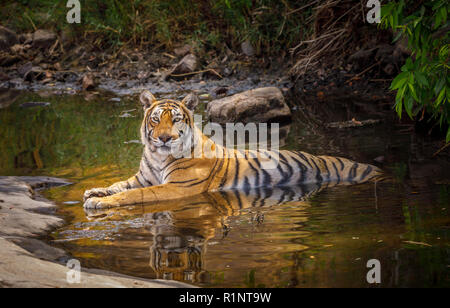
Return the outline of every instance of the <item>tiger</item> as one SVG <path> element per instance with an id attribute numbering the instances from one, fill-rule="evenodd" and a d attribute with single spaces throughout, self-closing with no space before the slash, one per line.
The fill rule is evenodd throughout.
<path id="1" fill-rule="evenodd" d="M 95 188 L 85 191 L 83 198 L 85 209 L 96 209 L 109 208 L 168 200 L 173 200 L 204 193 L 237 190 L 249 191 L 254 188 L 265 187 L 279 187 L 331 182 L 356 184 L 374 180 L 383 174 L 382 170 L 370 164 L 358 163 L 347 158 L 328 156 L 317 156 L 302 151 L 276 150 L 243 150 L 225 147 L 203 134 L 194 122 L 193 111 L 199 100 L 193 92 L 180 101 L 169 99 L 157 100 L 150 91 L 144 89 L 139 98 L 144 110 L 144 115 L 140 130 L 143 152 L 138 172 L 128 179 L 104 188 Z M 267 162 L 273 163 L 274 167 L 266 168 Z M 197 151 L 199 147 L 208 151 Z M 210 155 L 215 153 L 220 155 Z"/>

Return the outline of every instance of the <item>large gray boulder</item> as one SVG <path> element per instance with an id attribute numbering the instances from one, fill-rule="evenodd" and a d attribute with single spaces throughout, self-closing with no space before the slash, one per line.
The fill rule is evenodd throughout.
<path id="1" fill-rule="evenodd" d="M 71 284 L 66 280 L 69 269 L 64 262 L 71 258 L 62 250 L 48 245 L 39 239 L 51 230 L 64 224 L 63 219 L 54 216 L 56 205 L 38 196 L 35 190 L 53 186 L 66 185 L 70 183 L 62 179 L 47 177 L 12 177 L 0 176 L 0 288 L 18 288 L 22 287 L 31 288 L 41 287 L 52 288 L 158 288 L 192 287 L 187 284 L 175 281 L 141 279 L 107 271 L 85 268 L 81 263 L 80 284 Z"/>
<path id="2" fill-rule="evenodd" d="M 210 121 L 223 124 L 240 122 L 244 123 L 257 122 L 268 122 L 285 121 L 291 119 L 291 112 L 285 101 L 284 97 L 280 89 L 273 87 L 264 87 L 250 90 L 227 97 L 211 101 L 207 107 L 207 114 Z"/>

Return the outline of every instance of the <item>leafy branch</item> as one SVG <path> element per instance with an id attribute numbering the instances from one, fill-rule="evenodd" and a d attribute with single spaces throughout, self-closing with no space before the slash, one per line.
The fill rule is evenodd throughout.
<path id="1" fill-rule="evenodd" d="M 390 28 L 397 33 L 394 41 L 405 37 L 408 42 L 408 48 L 413 52 L 401 69 L 401 73 L 393 80 L 390 89 L 397 91 L 395 102 L 395 108 L 400 118 L 404 110 L 412 120 L 421 112 L 423 117 L 425 112 L 431 114 L 433 119 L 438 122 L 441 127 L 446 124 L 448 126 L 446 138 L 446 142 L 450 142 L 450 107 L 449 103 L 450 89 L 450 79 L 448 75 L 449 65 L 449 23 L 447 18 L 450 5 L 446 0 L 420 1 L 391 1 L 381 7 L 381 27 Z"/>

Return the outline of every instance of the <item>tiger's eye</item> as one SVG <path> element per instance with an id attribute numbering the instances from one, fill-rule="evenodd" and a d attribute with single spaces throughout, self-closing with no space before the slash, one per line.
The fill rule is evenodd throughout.
<path id="1" fill-rule="evenodd" d="M 157 116 L 153 116 L 152 119 L 152 121 L 157 122 L 159 121 L 159 118 Z"/>
<path id="2" fill-rule="evenodd" d="M 174 120 L 173 118 L 173 123 L 179 122 L 180 120 L 180 118 L 175 118 Z"/>

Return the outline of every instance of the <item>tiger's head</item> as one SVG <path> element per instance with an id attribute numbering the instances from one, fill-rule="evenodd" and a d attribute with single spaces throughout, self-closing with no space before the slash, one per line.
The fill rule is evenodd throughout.
<path id="1" fill-rule="evenodd" d="M 195 94 L 190 94 L 181 101 L 172 100 L 168 99 L 158 100 L 146 89 L 139 97 L 144 109 L 144 119 L 141 128 L 141 136 L 143 144 L 148 147 L 152 151 L 165 156 L 170 154 L 174 156 L 178 155 L 191 148 L 194 123 L 192 111 L 198 103 L 198 99 Z"/>

